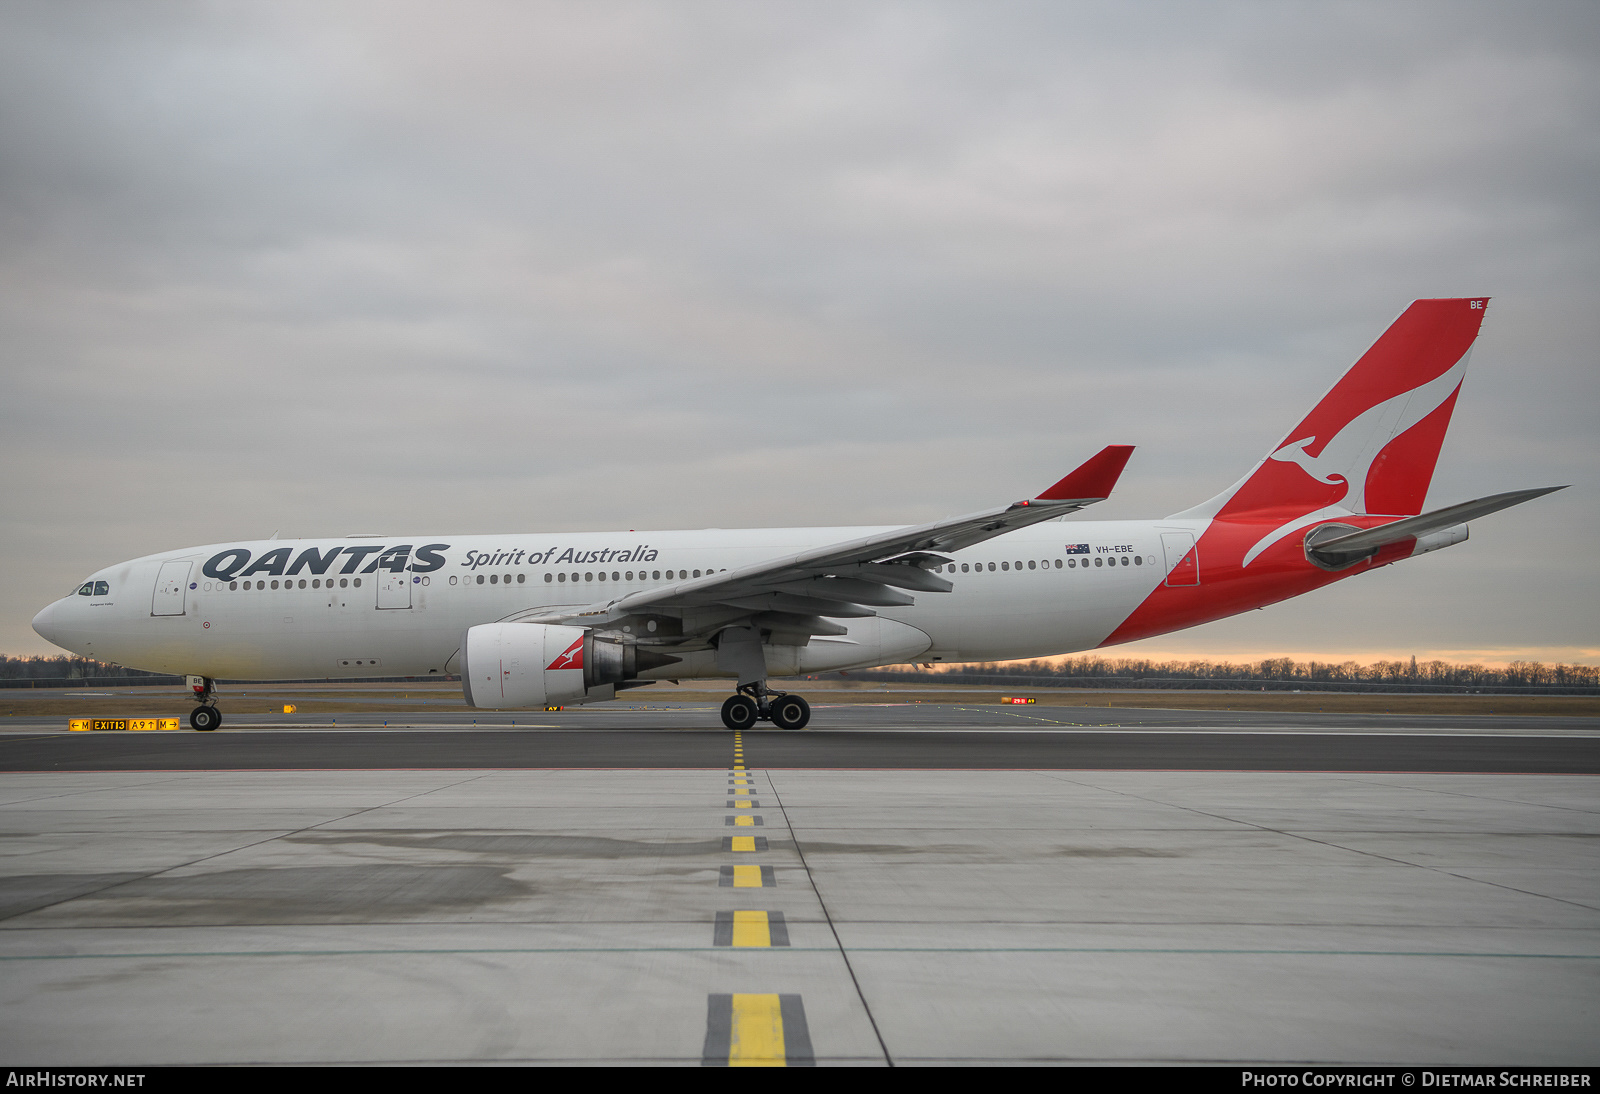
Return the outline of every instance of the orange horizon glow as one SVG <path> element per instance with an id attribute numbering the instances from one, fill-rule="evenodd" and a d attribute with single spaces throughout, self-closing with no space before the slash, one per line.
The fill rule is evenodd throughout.
<path id="1" fill-rule="evenodd" d="M 1322 650 L 1245 648 L 1237 649 L 1191 649 L 1151 646 L 1133 643 L 1062 655 L 981 663 L 1004 664 L 1041 663 L 1055 665 L 1086 659 L 1117 660 L 1146 660 L 1154 662 L 1207 662 L 1215 664 L 1254 664 L 1265 660 L 1286 658 L 1298 663 L 1342 664 L 1352 662 L 1365 666 L 1378 662 L 1409 661 L 1414 656 L 1419 664 L 1437 661 L 1452 665 L 1480 665 L 1485 668 L 1503 669 L 1514 662 L 1536 662 L 1549 665 L 1567 664 L 1600 667 L 1600 650 L 1592 647 L 1506 647 L 1490 649 L 1457 649 L 1435 650 L 1406 649 Z"/>

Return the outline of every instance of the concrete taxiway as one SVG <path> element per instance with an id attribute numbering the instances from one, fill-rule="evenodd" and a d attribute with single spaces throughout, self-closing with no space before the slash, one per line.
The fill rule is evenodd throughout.
<path id="1" fill-rule="evenodd" d="M 517 729 L 427 722 L 327 729 L 257 716 L 215 734 L 68 734 L 51 725 L 8 725 L 0 738 L 0 1048 L 10 1063 L 121 1065 L 212 1062 L 859 1063 L 1124 1062 L 1594 1064 L 1600 1053 L 1600 725 L 1591 720 L 1508 722 L 1127 712 L 1064 726 L 905 707 L 838 708 L 815 733 L 717 732 L 703 709 L 557 712 Z"/>

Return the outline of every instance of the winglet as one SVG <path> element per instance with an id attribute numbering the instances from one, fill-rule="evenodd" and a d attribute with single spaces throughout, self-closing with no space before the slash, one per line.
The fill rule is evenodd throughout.
<path id="1" fill-rule="evenodd" d="M 1037 500 L 1053 501 L 1108 498 L 1132 453 L 1135 446 L 1113 445 L 1105 448 L 1059 481 L 1037 496 Z"/>

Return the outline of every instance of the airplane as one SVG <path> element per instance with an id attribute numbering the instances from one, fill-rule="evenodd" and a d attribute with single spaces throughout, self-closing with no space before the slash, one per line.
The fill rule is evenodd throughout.
<path id="1" fill-rule="evenodd" d="M 484 709 L 540 708 L 609 700 L 625 690 L 665 680 L 728 678 L 735 689 L 720 711 L 728 729 L 746 729 L 763 720 L 788 731 L 803 729 L 811 717 L 805 698 L 768 687 L 773 678 L 906 663 L 941 664 L 1050 656 L 1132 642 L 1248 611 L 1468 539 L 1467 522 L 1564 487 L 1508 491 L 1424 513 L 1423 504 L 1487 303 L 1485 298 L 1415 300 L 1295 427 L 1236 483 L 1199 505 L 1157 520 L 1077 523 L 1060 520 L 1110 495 L 1133 449 L 1110 445 L 1046 489 L 1014 503 L 910 527 L 840 527 L 452 536 L 353 536 L 342 539 L 230 542 L 163 552 L 108 566 L 38 613 L 35 632 L 74 653 L 142 669 L 186 675 L 196 697 L 190 726 L 207 732 L 222 724 L 214 681 L 459 675 L 467 704 Z"/>

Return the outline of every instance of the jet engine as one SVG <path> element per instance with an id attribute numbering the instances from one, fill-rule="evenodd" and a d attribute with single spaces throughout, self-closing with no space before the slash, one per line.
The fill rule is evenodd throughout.
<path id="1" fill-rule="evenodd" d="M 638 677 L 639 672 L 677 662 L 679 658 L 640 649 L 634 644 L 597 636 L 583 628 L 525 623 L 495 623 L 471 627 L 464 635 L 461 649 L 463 693 L 470 706 L 488 709 L 537 708 L 611 698 L 616 691 Z"/>

